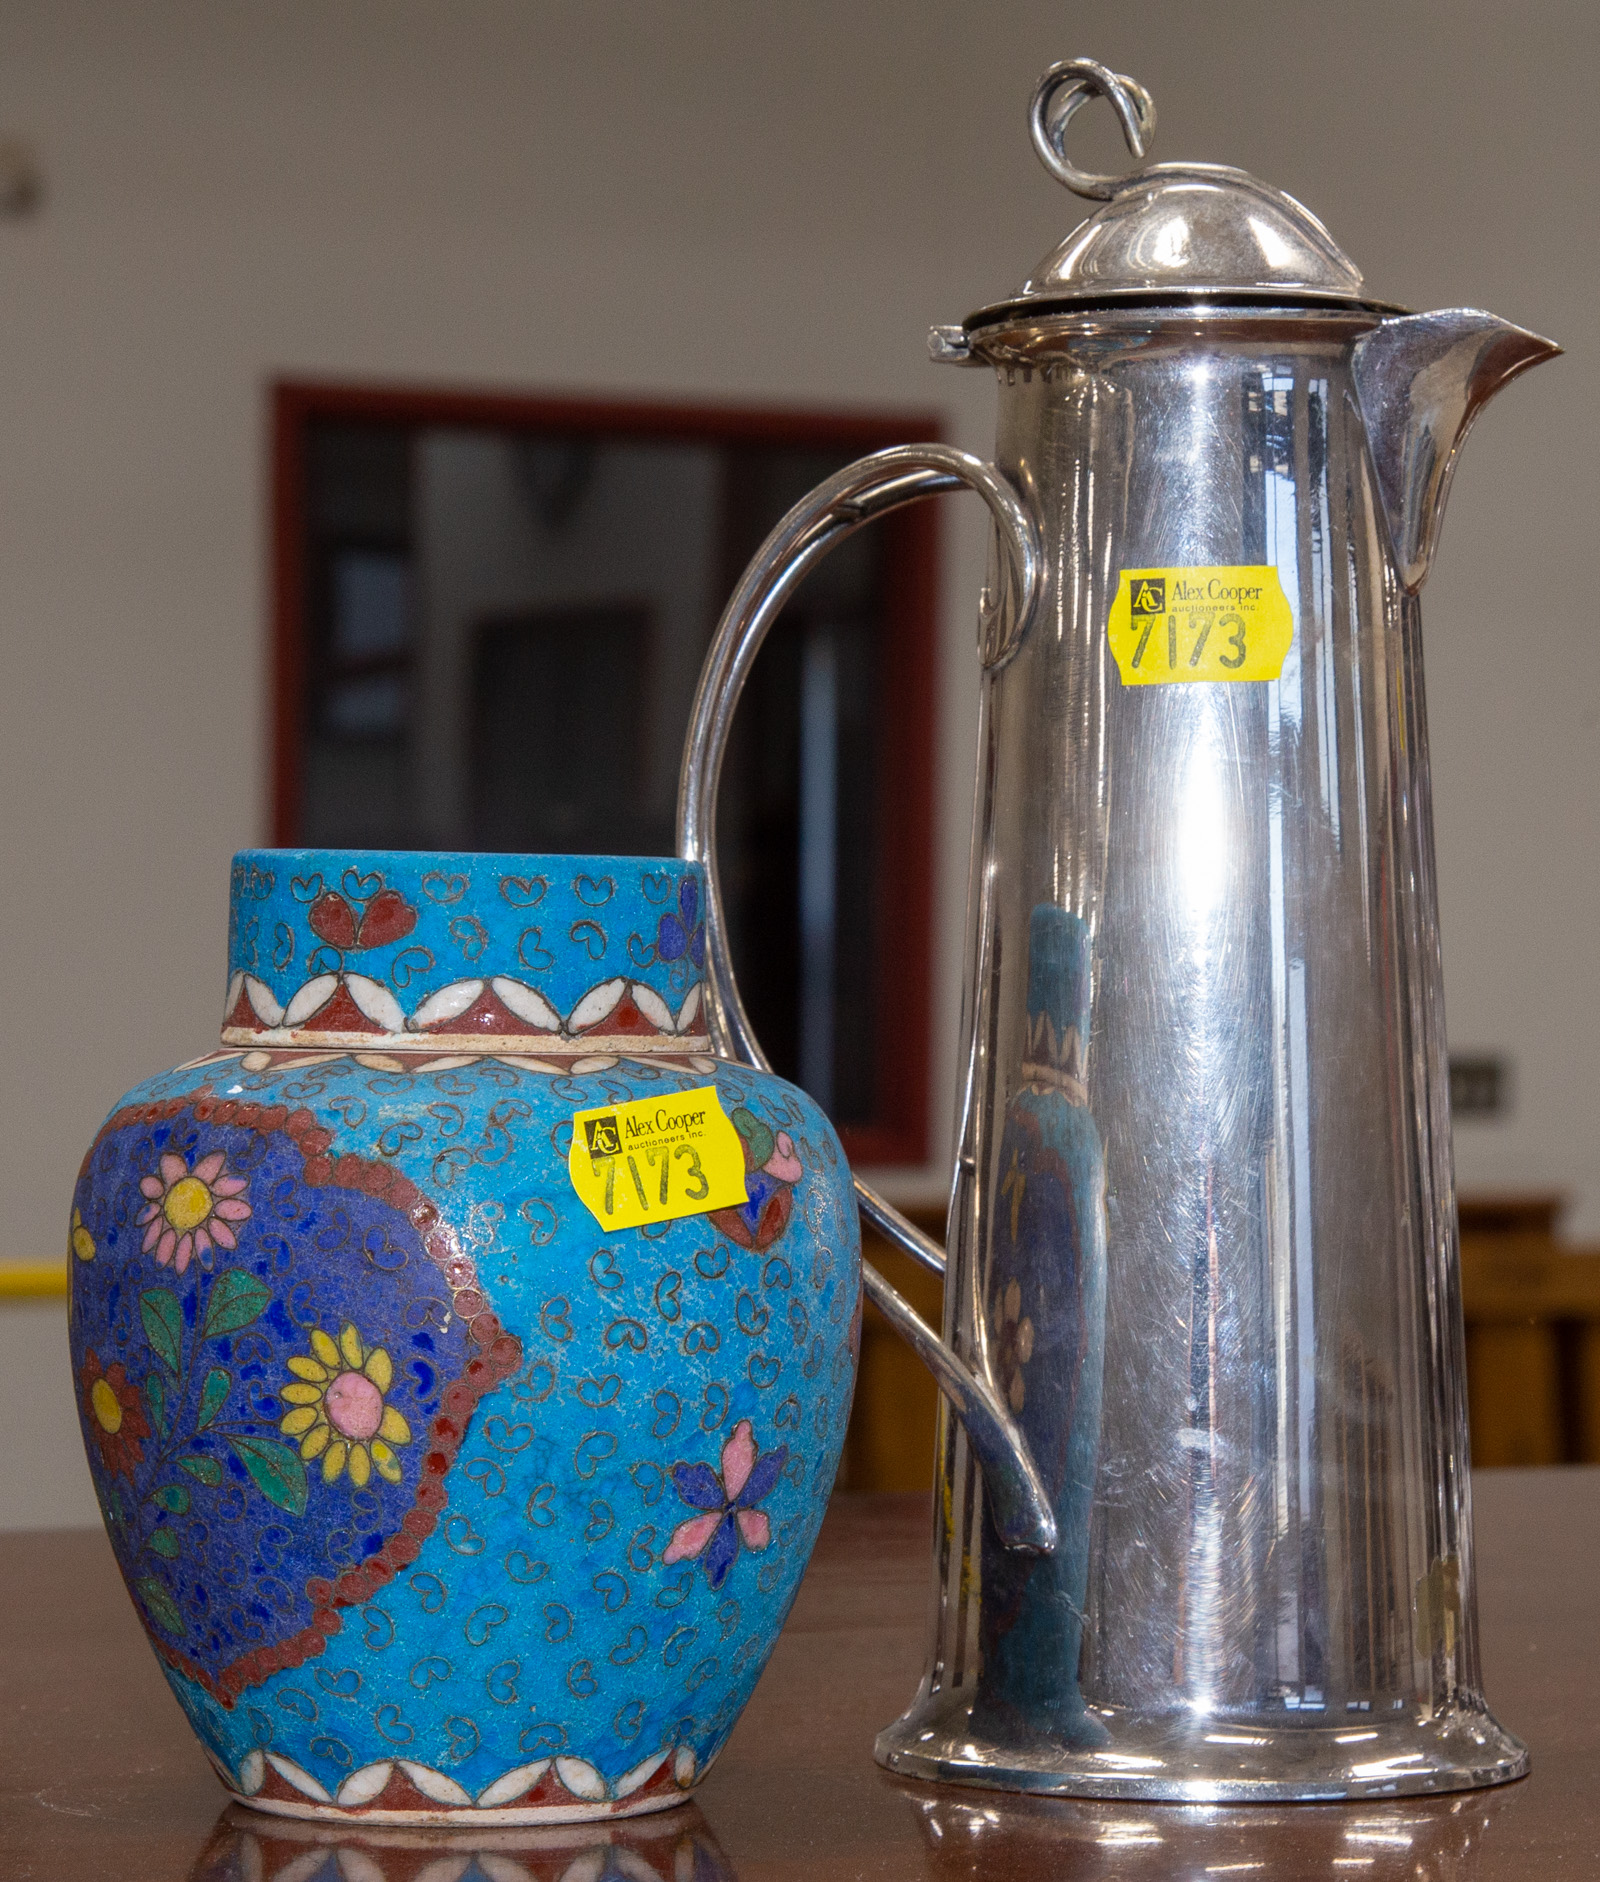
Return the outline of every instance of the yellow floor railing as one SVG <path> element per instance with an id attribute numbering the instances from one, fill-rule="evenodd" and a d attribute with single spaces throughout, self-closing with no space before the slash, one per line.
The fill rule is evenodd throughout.
<path id="1" fill-rule="evenodd" d="M 63 1297 L 68 1293 L 68 1275 L 65 1261 L 9 1262 L 0 1261 L 0 1300 Z"/>

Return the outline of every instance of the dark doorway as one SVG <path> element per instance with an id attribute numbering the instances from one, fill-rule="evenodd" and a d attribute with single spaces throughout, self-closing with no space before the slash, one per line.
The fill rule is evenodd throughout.
<path id="1" fill-rule="evenodd" d="M 702 659 L 726 596 L 768 529 L 816 482 L 867 450 L 938 434 L 931 420 L 636 407 L 290 385 L 277 390 L 277 839 L 283 843 L 670 854 L 680 747 Z M 936 519 L 922 504 L 848 540 L 800 589 L 770 636 L 745 693 L 726 765 L 718 836 L 731 944 L 750 1014 L 777 1069 L 814 1091 L 861 1160 L 920 1162 L 925 1150 Z"/>

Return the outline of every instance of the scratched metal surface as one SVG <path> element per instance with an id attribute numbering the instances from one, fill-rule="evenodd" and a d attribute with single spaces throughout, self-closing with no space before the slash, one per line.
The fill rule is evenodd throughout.
<path id="1" fill-rule="evenodd" d="M 1030 924 L 1041 907 L 1065 908 L 1090 936 L 1094 978 L 1075 1092 L 1104 1144 L 1104 1313 L 1071 1350 L 1105 1381 L 1088 1535 L 1062 1541 L 1085 1551 L 1083 1645 L 1059 1675 L 1081 1681 L 1081 1707 L 1041 1723 L 985 1638 L 982 1489 L 959 1428 L 944 1421 L 938 1622 L 923 1695 L 883 1745 L 897 1770 L 1124 1796 L 1294 1797 L 1452 1787 L 1514 1775 L 1520 1751 L 1485 1712 L 1475 1633 L 1464 1399 L 1419 615 L 1396 581 L 1350 361 L 1372 314 L 1194 315 L 1138 310 L 1034 320 L 981 339 L 1000 385 L 998 460 L 1040 519 L 1049 601 L 1010 663 L 987 675 L 974 884 L 974 1079 L 952 1225 L 947 1334 L 1003 1371 L 1009 1311 L 995 1252 L 1008 1222 L 1008 1125 L 1030 1072 Z M 1122 569 L 1274 565 L 1294 614 L 1294 638 L 1277 681 L 1122 686 L 1105 628 Z M 1040 1301 L 1056 1286 L 1049 1235 L 1038 1242 Z"/>

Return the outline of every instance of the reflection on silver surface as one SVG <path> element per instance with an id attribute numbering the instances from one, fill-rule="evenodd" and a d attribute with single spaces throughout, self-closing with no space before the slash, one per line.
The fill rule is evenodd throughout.
<path id="1" fill-rule="evenodd" d="M 975 863 L 974 1096 L 952 1208 L 946 1334 L 959 1353 L 983 1354 L 1004 1332 L 993 1278 L 1007 1258 L 1004 1122 L 1029 1076 L 1029 930 L 1041 905 L 1067 910 L 1092 937 L 1094 972 L 1081 1084 L 1105 1157 L 1105 1379 L 1079 1661 L 1056 1667 L 1057 1717 L 1042 1719 L 993 1648 L 982 1492 L 956 1427 L 941 1437 L 939 1597 L 929 1672 L 914 1707 L 879 1739 L 879 1757 L 904 1774 L 1102 1795 L 1231 1798 L 1371 1795 L 1489 1783 L 1525 1769 L 1525 1753 L 1483 1709 L 1473 1611 L 1463 1386 L 1418 611 L 1396 577 L 1350 365 L 1372 313 L 1122 310 L 1018 320 L 974 338 L 1000 377 L 999 465 L 1038 505 L 1048 598 L 1007 668 L 986 676 L 981 824 L 992 832 Z M 1271 564 L 1290 600 L 1296 631 L 1277 681 L 1123 687 L 1104 627 L 1121 569 Z M 1024 1423 L 1048 1487 L 1061 1481 Z"/>
<path id="2" fill-rule="evenodd" d="M 267 1818 L 233 1804 L 223 1813 L 190 1873 L 189 1882 L 736 1882 L 736 1875 L 697 1806 L 692 1804 L 663 1814 L 609 1823 L 476 1832 L 469 1827 L 435 1831 L 320 1824 Z"/>
<path id="3" fill-rule="evenodd" d="M 701 681 L 679 797 L 683 854 L 711 862 L 717 765 L 742 676 L 781 597 L 838 530 L 959 479 L 986 495 L 1012 603 L 986 607 L 958 1113 L 942 1346 L 878 1276 L 871 1293 L 942 1384 L 933 1637 L 921 1691 L 876 1749 L 894 1772 L 984 1786 L 1171 1801 L 1366 1798 L 1491 1785 L 1524 1773 L 1528 1754 L 1486 1711 L 1478 1668 L 1459 1282 L 1418 602 L 1460 438 L 1486 397 L 1553 346 L 1471 309 L 1389 320 L 1310 212 L 1238 171 L 1166 164 L 1109 185 L 1107 202 L 1015 300 L 935 333 L 935 357 L 991 365 L 1001 394 L 995 471 L 928 446 L 842 471 L 779 526 L 734 594 Z M 1276 678 L 1123 685 L 1107 626 L 1123 572 L 1270 570 L 1288 603 L 1293 635 Z M 709 1015 L 718 1043 L 759 1058 L 728 972 L 714 894 L 708 920 Z M 1049 129 L 1051 84 L 1103 89 L 1148 134 L 1132 83 L 1079 60 L 1052 72 L 1035 103 Z M 918 1259 L 938 1262 L 924 1238 L 864 1189 L 863 1212 Z M 1177 614 L 1168 615 L 1166 660 L 1178 679 Z"/>
<path id="4" fill-rule="evenodd" d="M 1002 1798 L 968 1799 L 921 1790 L 905 1800 L 919 1830 L 933 1876 L 965 1877 L 989 1872 L 1019 1875 L 1070 1874 L 1076 1882 L 1115 1877 L 1121 1882 L 1209 1882 L 1211 1878 L 1252 1878 L 1272 1882 L 1291 1877 L 1349 1877 L 1355 1882 L 1465 1882 L 1480 1874 L 1481 1857 L 1504 1799 L 1482 1794 L 1351 1807 L 1235 1808 L 1171 1804 L 1149 1808 L 1062 1799 Z"/>
<path id="5" fill-rule="evenodd" d="M 1159 293 L 1223 291 L 1358 300 L 1363 278 L 1313 215 L 1295 200 L 1239 170 L 1222 165 L 1163 165 L 1150 166 L 1123 181 L 1105 208 L 1083 224 L 1042 261 L 1023 286 L 1023 301 L 1056 301 Z M 988 323 L 990 309 L 972 317 L 971 328 Z"/>
<path id="6" fill-rule="evenodd" d="M 1550 342 L 1473 308 L 1388 320 L 1356 342 L 1352 368 L 1402 585 L 1414 593 L 1425 579 L 1433 555 L 1459 448 L 1480 408 L 1512 377 L 1561 351 Z"/>

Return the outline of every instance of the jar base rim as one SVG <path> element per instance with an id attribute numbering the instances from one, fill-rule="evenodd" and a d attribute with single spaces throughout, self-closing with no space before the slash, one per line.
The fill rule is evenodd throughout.
<path id="1" fill-rule="evenodd" d="M 537 1805 L 443 1807 L 432 1809 L 384 1809 L 244 1794 L 236 1788 L 224 1787 L 231 1802 L 256 1812 L 322 1824 L 337 1824 L 347 1827 L 417 1828 L 454 1830 L 522 1828 L 621 1820 L 681 1807 L 692 1799 L 693 1789 L 592 1802 L 576 1800 Z"/>

